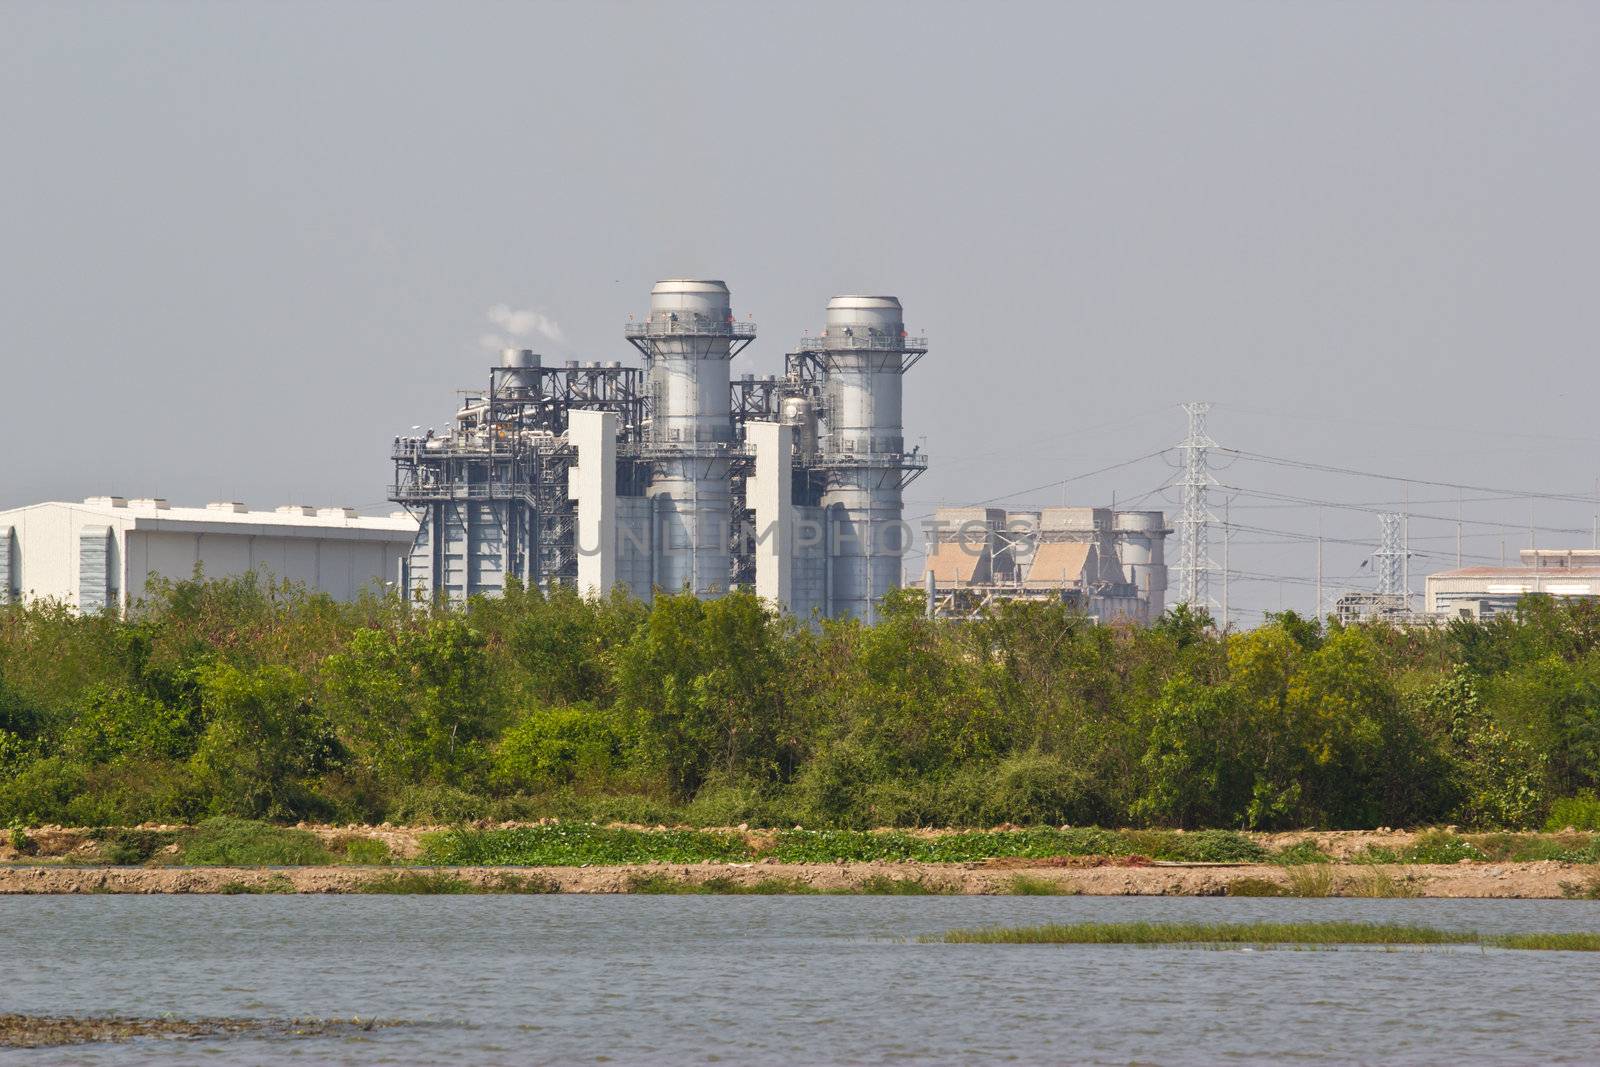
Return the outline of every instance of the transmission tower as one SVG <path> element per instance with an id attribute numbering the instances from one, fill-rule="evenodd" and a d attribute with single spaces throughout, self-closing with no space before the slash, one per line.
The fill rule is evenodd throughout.
<path id="1" fill-rule="evenodd" d="M 1210 577 L 1220 569 L 1209 555 L 1209 527 L 1217 518 L 1210 512 L 1207 496 L 1209 488 L 1216 484 L 1209 471 L 1209 450 L 1217 445 L 1206 433 L 1206 416 L 1211 404 L 1203 402 L 1195 402 L 1182 405 L 1188 417 L 1188 437 L 1178 446 L 1183 464 L 1180 485 L 1182 492 L 1182 511 L 1176 530 L 1179 541 L 1179 558 L 1177 566 L 1178 601 L 1192 607 L 1216 610 L 1217 606 L 1210 593 Z M 1219 623 L 1225 627 L 1228 621 L 1222 618 Z"/>
<path id="2" fill-rule="evenodd" d="M 1377 580 L 1377 595 L 1398 598 L 1402 593 L 1402 563 L 1405 553 L 1402 543 L 1402 515 L 1398 513 L 1380 513 L 1381 535 L 1380 547 L 1374 554 L 1374 570 Z"/>

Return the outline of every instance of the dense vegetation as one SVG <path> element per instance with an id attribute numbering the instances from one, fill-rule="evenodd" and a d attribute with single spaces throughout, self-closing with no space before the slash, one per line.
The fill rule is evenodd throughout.
<path id="1" fill-rule="evenodd" d="M 1096 626 L 1059 607 L 1022 603 L 958 626 L 922 619 L 913 595 L 891 605 L 880 625 L 828 624 L 814 630 L 774 616 L 747 594 L 709 602 L 673 595 L 648 608 L 620 597 L 595 603 L 528 590 L 438 613 L 375 597 L 348 605 L 249 578 L 159 584 L 130 616 L 79 616 L 59 606 L 0 607 L 0 823 L 108 826 L 226 816 L 267 820 L 452 821 L 483 817 L 852 829 L 872 826 L 1109 825 L 1197 828 L 1369 827 L 1450 823 L 1479 828 L 1600 826 L 1600 606 L 1529 598 L 1515 619 L 1429 630 L 1329 626 L 1284 613 L 1247 632 L 1218 633 L 1205 617 L 1177 609 L 1151 629 Z"/>

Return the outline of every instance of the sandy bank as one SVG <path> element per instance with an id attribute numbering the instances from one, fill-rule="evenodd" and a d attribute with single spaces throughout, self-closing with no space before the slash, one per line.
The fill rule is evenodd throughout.
<path id="1" fill-rule="evenodd" d="M 760 862 L 748 864 L 654 864 L 580 868 L 434 868 L 476 885 L 491 886 L 508 874 L 549 880 L 564 893 L 626 893 L 637 878 L 655 876 L 696 883 L 716 879 L 750 887 L 774 878 L 792 881 L 819 891 L 850 891 L 875 878 L 914 879 L 944 891 L 975 895 L 1009 893 L 1018 874 L 1056 883 L 1064 893 L 1090 895 L 1202 896 L 1227 894 L 1229 885 L 1242 879 L 1260 879 L 1288 887 L 1291 875 L 1282 867 L 1263 865 L 1082 866 L 886 863 L 791 864 Z M 72 894 L 95 893 L 178 894 L 237 892 L 248 886 L 300 893 L 351 893 L 370 881 L 417 868 L 331 867 L 264 868 L 86 867 L 46 865 L 0 867 L 0 894 Z M 1398 866 L 1328 864 L 1333 896 L 1370 896 L 1375 869 L 1395 891 L 1381 894 L 1449 898 L 1561 898 L 1600 875 L 1594 867 L 1555 862 Z"/>

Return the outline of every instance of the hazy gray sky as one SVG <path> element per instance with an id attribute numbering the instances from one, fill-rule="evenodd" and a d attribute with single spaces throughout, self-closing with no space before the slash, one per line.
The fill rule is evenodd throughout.
<path id="1" fill-rule="evenodd" d="M 497 306 L 543 314 L 517 323 L 550 358 L 633 358 L 620 333 L 660 275 L 721 276 L 762 333 L 734 371 L 771 372 L 836 291 L 895 292 L 933 348 L 906 383 L 907 437 L 925 438 L 934 466 L 909 492 L 909 513 L 1018 492 L 1159 450 L 1183 438 L 1181 400 L 1213 399 L 1212 435 L 1245 451 L 1443 482 L 1579 494 L 1595 490 L 1600 131 L 1600 5 L 1585 3 L 774 4 L 10 3 L 0 7 L 0 385 L 7 441 L 0 506 L 101 493 L 361 505 L 382 511 L 389 439 L 415 424 L 445 424 L 457 389 L 481 384 Z M 1319 511 L 1275 498 L 1239 495 L 1231 559 L 1233 608 L 1312 607 L 1310 581 Z M 1238 489 L 1365 505 L 1411 497 L 1415 513 L 1454 517 L 1458 492 L 1239 461 L 1217 478 Z M 1467 518 L 1514 527 L 1467 526 L 1466 553 L 1496 557 L 1528 543 L 1529 502 L 1463 490 Z M 1171 478 L 1170 454 L 1066 487 L 1072 504 L 1141 497 Z M 1541 500 L 1532 508 L 1539 544 L 1588 544 L 1592 506 Z M 1379 525 L 1368 512 L 1323 508 L 1329 538 L 1372 541 Z M 1454 521 L 1415 519 L 1413 550 L 1454 556 Z M 1368 546 L 1329 544 L 1329 578 L 1357 573 Z M 1060 501 L 1060 484 L 1005 503 Z M 1412 581 L 1445 561 L 1418 555 Z"/>

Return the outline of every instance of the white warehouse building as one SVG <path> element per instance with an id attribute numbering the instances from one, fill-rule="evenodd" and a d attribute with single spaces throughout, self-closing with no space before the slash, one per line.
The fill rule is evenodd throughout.
<path id="1" fill-rule="evenodd" d="M 340 600 L 354 600 L 362 590 L 399 580 L 401 561 L 410 550 L 418 525 L 410 516 L 362 517 L 350 508 L 279 507 L 271 511 L 252 511 L 238 502 L 219 502 L 200 507 L 170 507 L 165 500 L 94 496 L 81 503 L 47 502 L 0 512 L 0 604 L 54 599 L 89 613 L 138 600 L 151 577 L 186 580 L 199 570 L 207 577 L 237 576 L 252 570 L 277 579 L 297 582 Z"/>

